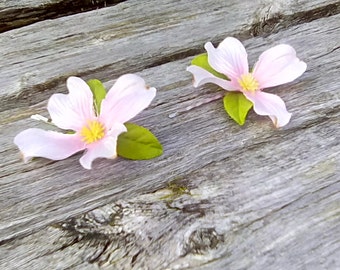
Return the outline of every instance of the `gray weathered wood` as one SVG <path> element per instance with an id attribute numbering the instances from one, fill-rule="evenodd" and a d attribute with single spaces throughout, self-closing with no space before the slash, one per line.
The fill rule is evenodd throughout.
<path id="1" fill-rule="evenodd" d="M 2 0 L 0 3 L 0 32 L 6 31 L 41 21 L 55 18 L 86 11 L 91 10 L 121 2 L 118 0 Z"/>
<path id="2" fill-rule="evenodd" d="M 339 111 L 340 95 L 338 79 L 339 69 L 339 14 L 290 27 L 268 36 L 251 38 L 248 33 L 256 15 L 263 11 L 259 6 L 247 15 L 253 20 L 243 22 L 234 3 L 235 16 L 229 27 L 221 6 L 208 5 L 203 1 L 196 1 L 213 12 L 203 15 L 207 26 L 200 22 L 199 8 L 182 9 L 164 0 L 163 8 L 169 12 L 167 19 L 161 16 L 161 8 L 152 7 L 151 2 L 145 2 L 152 15 L 144 20 L 136 13 L 135 24 L 123 25 L 120 31 L 125 34 L 111 43 L 110 38 L 101 44 L 107 53 L 111 46 L 124 54 L 112 64 L 106 64 L 103 53 L 91 48 L 76 48 L 70 35 L 66 44 L 52 44 L 61 55 L 52 55 L 53 48 L 48 49 L 44 34 L 31 32 L 38 24 L 2 34 L 0 42 L 3 49 L 11 33 L 16 39 L 18 47 L 31 52 L 18 54 L 17 75 L 13 66 L 0 67 L 9 80 L 0 79 L 6 87 L 1 90 L 3 102 L 0 126 L 2 162 L 0 166 L 0 241 L 0 266 L 5 269 L 23 268 L 30 269 L 95 269 L 97 264 L 106 269 L 205 269 L 339 269 L 340 212 L 339 153 Z M 78 163 L 79 155 L 57 162 L 40 159 L 23 165 L 11 140 L 21 129 L 41 125 L 26 117 L 34 113 L 45 113 L 46 98 L 57 89 L 64 88 L 63 78 L 75 72 L 76 65 L 69 67 L 72 61 L 78 61 L 78 74 L 108 80 L 131 69 L 144 77 L 149 84 L 158 88 L 158 95 L 150 107 L 133 121 L 151 129 L 164 144 L 164 155 L 155 160 L 133 162 L 119 159 L 115 161 L 97 160 L 92 171 L 85 171 Z M 245 126 L 240 128 L 225 115 L 221 101 L 215 101 L 172 118 L 168 115 L 215 95 L 222 90 L 210 85 L 195 90 L 191 85 L 191 76 L 184 71 L 191 58 L 190 48 L 198 51 L 209 39 L 218 40 L 230 34 L 242 35 L 249 54 L 250 62 L 254 63 L 262 51 L 278 43 L 289 43 L 295 47 L 300 58 L 307 62 L 308 71 L 294 83 L 277 87 L 271 91 L 280 95 L 293 115 L 291 123 L 282 130 L 274 129 L 269 119 L 251 113 Z M 277 4 L 272 8 L 290 14 L 323 6 L 309 1 L 295 8 L 293 4 Z M 18 82 L 31 64 L 33 68 L 40 64 L 39 78 L 28 78 L 28 84 L 19 86 Z M 117 16 L 123 4 L 132 13 L 138 6 L 133 0 L 109 9 Z M 69 21 L 71 36 L 80 31 L 74 24 L 74 17 L 85 19 L 89 16 L 77 15 L 59 20 Z M 186 36 L 189 31 L 198 31 L 199 26 L 206 31 L 200 36 Z M 4 57 L 14 66 L 14 58 L 8 48 Z M 33 96 L 21 103 L 21 92 L 27 94 L 30 89 Z M 50 90 L 43 86 L 54 77 L 58 78 Z M 150 30 L 157 20 L 163 21 L 163 28 Z M 29 45 L 25 40 L 40 36 L 40 41 Z M 48 33 L 56 22 L 43 22 Z M 136 44 L 141 41 L 149 46 L 138 50 Z M 45 56 L 38 60 L 38 47 Z M 93 67 L 88 64 L 98 55 Z M 107 35 L 100 25 L 97 31 Z M 73 53 L 62 52 L 68 46 Z M 67 64 L 62 71 L 62 61 Z"/>
<path id="3" fill-rule="evenodd" d="M 2 52 L 4 65 L 0 69 L 0 83 L 3 87 L 0 91 L 0 109 L 6 109 L 29 104 L 33 104 L 38 100 L 46 100 L 53 91 L 64 89 L 64 81 L 69 75 L 79 74 L 86 78 L 96 77 L 104 80 L 108 73 L 113 77 L 129 72 L 134 72 L 188 55 L 193 55 L 202 50 L 202 45 L 208 40 L 220 41 L 227 35 L 240 35 L 246 33 L 249 37 L 249 30 L 261 23 L 264 19 L 279 15 L 284 17 L 299 11 L 315 9 L 315 16 L 319 15 L 318 8 L 322 3 L 327 6 L 332 6 L 328 13 L 337 12 L 337 1 L 327 1 L 327 5 L 322 0 L 304 1 L 298 6 L 288 1 L 281 1 L 274 3 L 270 0 L 266 0 L 261 2 L 248 0 L 241 3 L 237 0 L 227 1 L 181 1 L 174 3 L 167 0 L 161 0 L 155 5 L 154 1 L 143 1 L 143 9 L 148 12 L 135 12 L 140 10 L 140 1 L 128 1 L 112 7 L 38 23 L 30 26 L 3 33 L 0 40 L 0 51 Z M 20 100 L 14 98 L 20 95 Z"/>

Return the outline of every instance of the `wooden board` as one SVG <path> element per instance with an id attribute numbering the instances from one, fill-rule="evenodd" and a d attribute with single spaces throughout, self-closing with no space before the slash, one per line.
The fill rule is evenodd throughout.
<path id="1" fill-rule="evenodd" d="M 86 13 L 60 18 L 56 20 L 49 20 L 26 27 L 3 33 L 0 40 L 0 49 L 2 53 L 4 65 L 0 68 L 1 75 L 0 84 L 4 86 L 0 90 L 0 106 L 2 110 L 24 105 L 31 105 L 48 98 L 51 93 L 64 89 L 64 81 L 68 76 L 77 74 L 87 78 L 94 77 L 105 80 L 108 74 L 113 77 L 129 72 L 134 72 L 188 56 L 194 55 L 203 50 L 203 44 L 208 40 L 219 42 L 227 35 L 250 37 L 252 32 L 259 33 L 258 27 L 272 31 L 281 19 L 285 25 L 294 18 L 293 12 L 302 9 L 284 1 L 274 4 L 270 1 L 265 1 L 260 4 L 255 1 L 247 1 L 240 4 L 238 0 L 217 2 L 201 1 L 181 1 L 176 4 L 163 0 L 156 5 L 151 1 L 145 1 L 143 8 L 148 12 L 136 12 L 140 7 L 140 1 L 132 1 L 121 3 L 115 6 Z M 306 1 L 304 8 L 312 8 L 312 12 L 307 13 L 314 19 L 323 14 L 330 14 L 338 12 L 340 6 L 331 1 L 324 7 L 327 12 L 321 12 L 316 6 L 324 1 Z M 277 18 L 273 26 L 268 19 L 272 17 Z"/>
<path id="2" fill-rule="evenodd" d="M 0 32 L 6 31 L 21 27 L 37 22 L 69 15 L 109 6 L 123 1 L 121 0 L 2 0 L 0 3 Z"/>
<path id="3" fill-rule="evenodd" d="M 35 24 L 1 34 L 0 45 L 6 65 L 1 66 L 1 120 L 0 125 L 2 162 L 0 172 L 0 266 L 5 269 L 23 268 L 32 269 L 95 269 L 99 266 L 104 269 L 220 269 L 339 269 L 340 212 L 339 153 L 339 110 L 340 92 L 338 88 L 340 27 L 338 11 L 339 4 L 335 2 L 307 1 L 298 6 L 285 2 L 279 4 L 231 1 L 215 3 L 201 1 L 191 4 L 185 2 L 159 1 L 159 6 L 145 0 L 146 14 L 137 13 L 138 2 L 127 1 L 113 7 Z M 102 79 L 109 87 L 118 75 L 130 71 L 142 75 L 149 85 L 157 87 L 158 94 L 151 106 L 133 121 L 152 129 L 164 146 L 164 155 L 155 160 L 134 162 L 118 159 L 114 161 L 97 160 L 89 173 L 78 164 L 79 155 L 57 162 L 39 159 L 28 164 L 21 163 L 18 152 L 12 142 L 13 138 L 21 129 L 42 125 L 27 118 L 36 112 L 46 115 L 45 107 L 47 98 L 56 91 L 65 91 L 64 81 L 67 76 L 74 74 Z M 241 37 L 248 51 L 250 62 L 254 63 L 261 52 L 278 43 L 290 43 L 308 66 L 307 72 L 295 82 L 271 90 L 282 97 L 293 116 L 291 123 L 282 130 L 274 129 L 269 119 L 251 113 L 245 126 L 239 127 L 226 116 L 220 99 L 170 118 L 172 114 L 222 92 L 211 84 L 195 90 L 192 86 L 190 73 L 184 72 L 193 55 L 201 52 L 205 41 L 219 41 L 228 34 Z M 297 20 L 297 15 L 312 14 L 314 10 L 315 18 Z M 252 38 L 250 34 L 255 28 L 260 36 Z M 79 28 L 79 20 L 89 26 Z M 90 19 L 96 18 L 98 23 L 94 26 Z M 111 29 L 113 25 L 118 29 L 113 35 Z M 261 14 L 268 14 L 264 21 Z"/>

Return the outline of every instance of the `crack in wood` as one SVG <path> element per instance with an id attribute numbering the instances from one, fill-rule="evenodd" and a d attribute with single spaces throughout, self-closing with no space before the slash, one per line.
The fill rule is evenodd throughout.
<path id="1" fill-rule="evenodd" d="M 239 33 L 235 35 L 236 38 L 247 39 L 258 36 L 267 36 L 270 34 L 276 33 L 280 30 L 286 29 L 290 27 L 295 26 L 299 24 L 310 22 L 324 17 L 328 17 L 340 13 L 340 3 L 335 3 L 310 10 L 296 13 L 289 15 L 276 14 L 271 17 L 267 18 L 263 18 L 258 22 L 253 23 L 250 28 Z M 177 61 L 189 57 L 205 52 L 203 45 L 202 45 L 179 52 L 176 52 L 165 56 L 149 64 L 144 67 L 145 69 L 154 67 L 168 63 L 173 61 Z M 222 41 L 226 37 L 223 36 L 219 37 L 215 37 L 210 41 L 216 45 Z"/>
<path id="2" fill-rule="evenodd" d="M 4 161 L 2 234 L 12 241 L 2 241 L 0 264 L 7 261 L 7 269 L 23 268 L 44 269 L 61 265 L 63 269 L 92 269 L 96 265 L 120 269 L 143 269 L 144 265 L 156 269 L 213 269 L 240 268 L 267 269 L 274 265 L 296 268 L 313 266 L 328 269 L 335 269 L 333 261 L 336 256 L 339 215 L 337 206 L 338 174 L 337 170 L 339 105 L 336 84 L 337 54 L 318 59 L 337 50 L 335 24 L 338 16 L 326 20 L 290 29 L 281 35 L 273 35 L 269 43 L 275 43 L 287 38 L 293 41 L 299 50 L 304 49 L 301 59 L 308 61 L 309 70 L 293 88 L 278 88 L 279 95 L 283 93 L 288 109 L 293 109 L 294 117 L 288 127 L 278 131 L 273 129 L 268 119 L 261 123 L 262 117 L 251 113 L 246 129 L 227 121 L 223 109 L 214 111 L 215 103 L 173 120 L 167 118 L 168 113 L 183 100 L 185 105 L 201 101 L 189 88 L 189 76 L 182 75 L 185 61 L 170 63 L 187 56 L 178 46 L 160 57 L 153 53 L 147 61 L 140 53 L 142 65 L 157 67 L 140 73 L 159 87 L 159 98 L 151 111 L 146 111 L 147 124 L 156 127 L 169 152 L 150 167 L 149 171 L 134 163 L 136 174 L 133 170 L 121 177 L 125 182 L 102 171 L 92 177 L 99 182 L 74 172 L 73 162 L 64 161 L 71 169 L 64 173 L 63 165 L 40 162 L 35 165 L 13 166 L 14 147 L 7 134 L 15 134 L 21 126 L 21 116 L 7 120 L 3 131 Z M 57 88 L 64 84 L 58 75 L 50 76 L 56 84 L 46 85 L 40 82 L 37 99 L 47 99 L 47 86 Z M 245 41 L 256 51 L 262 49 L 262 38 Z M 187 54 L 197 54 L 203 46 L 198 47 L 202 40 L 182 47 L 194 49 Z M 126 169 L 123 160 L 112 171 L 118 175 Z M 135 62 L 128 62 L 126 67 L 139 71 L 144 67 Z M 34 103 L 34 80 L 30 95 L 24 96 Z M 201 88 L 202 100 L 207 97 L 207 89 Z M 89 74 L 94 71 L 87 67 L 80 71 Z M 214 44 L 224 37 L 213 35 Z M 330 33 L 335 37 L 328 40 L 321 39 Z M 112 168 L 104 161 L 100 168 Z M 96 69 L 112 69 L 114 64 Z M 150 176 L 162 172 L 157 179 Z M 21 101 L 14 98 L 12 106 Z M 170 64 L 160 68 L 163 61 Z M 282 17 L 277 23 L 285 23 Z M 222 33 L 233 32 L 229 28 Z M 33 168 L 40 169 L 28 174 Z M 165 85 L 162 80 L 172 82 Z M 17 112 L 13 107 L 9 112 Z M 169 76 L 175 70 L 179 72 Z"/>
<path id="3" fill-rule="evenodd" d="M 260 36 L 267 36 L 271 34 L 276 33 L 281 30 L 304 23 L 306 23 L 322 18 L 331 16 L 340 13 L 340 3 L 335 3 L 313 9 L 307 11 L 299 12 L 289 15 L 283 15 L 279 13 L 275 14 L 271 17 L 264 17 L 256 20 L 260 21 L 254 22 L 247 34 L 253 37 Z"/>
<path id="4" fill-rule="evenodd" d="M 66 242 L 60 249 L 72 248 L 72 246 L 76 245 L 83 250 L 85 261 L 92 263 L 103 264 L 107 263 L 114 264 L 114 258 L 110 258 L 109 254 L 118 253 L 123 252 L 123 257 L 130 261 L 131 267 L 137 263 L 137 258 L 141 256 L 145 257 L 148 252 L 141 244 L 143 238 L 147 237 L 146 243 L 155 243 L 162 240 L 164 235 L 153 236 L 151 229 L 145 229 L 144 236 L 140 236 L 140 229 L 145 226 L 137 221 L 139 219 L 153 216 L 154 219 L 169 220 L 172 224 L 174 219 L 183 226 L 188 223 L 192 223 L 198 218 L 202 218 L 201 211 L 204 208 L 208 209 L 209 200 L 201 200 L 198 202 L 192 202 L 192 198 L 185 192 L 182 197 L 176 197 L 176 202 L 172 201 L 179 213 L 174 213 L 172 208 L 167 208 L 168 200 L 157 200 L 158 196 L 153 193 L 148 194 L 152 200 L 148 203 L 136 201 L 126 202 L 118 202 L 109 207 L 105 207 L 106 211 L 94 210 L 87 213 L 76 218 L 72 218 L 62 223 L 55 224 L 54 227 L 65 233 L 61 240 Z M 191 254 L 203 254 L 213 249 L 217 249 L 220 244 L 224 242 L 224 235 L 217 232 L 215 228 L 202 226 L 193 230 L 183 243 L 181 257 Z M 166 230 L 165 225 L 163 234 L 174 233 Z M 153 215 L 149 212 L 158 209 Z M 131 222 L 135 224 L 128 230 Z M 156 225 L 150 220 L 152 226 Z M 205 203 L 208 206 L 202 208 Z"/>
<path id="5" fill-rule="evenodd" d="M 4 111 L 14 106 L 18 107 L 32 105 L 47 99 L 51 91 L 53 92 L 64 83 L 67 77 L 71 75 L 84 76 L 88 76 L 91 74 L 97 74 L 113 66 L 118 66 L 123 67 L 119 70 L 115 70 L 115 72 L 110 74 L 114 76 L 119 74 L 123 74 L 127 72 L 132 73 L 138 72 L 141 68 L 148 69 L 162 65 L 167 63 L 181 60 L 198 54 L 204 52 L 203 43 L 202 46 L 197 46 L 190 48 L 174 50 L 174 52 L 159 57 L 155 57 L 156 61 L 151 58 L 142 66 L 119 65 L 118 62 L 92 69 L 88 69 L 77 74 L 65 74 L 56 78 L 51 79 L 41 84 L 29 85 L 28 87 L 23 83 L 20 94 L 4 96 L 2 98 L 0 111 Z M 265 36 L 296 25 L 303 23 L 308 22 L 324 17 L 335 15 L 340 12 L 340 3 L 335 3 L 310 10 L 301 12 L 298 12 L 291 15 L 285 15 L 277 14 L 269 18 L 265 18 L 259 22 L 255 22 L 250 28 L 236 34 L 235 37 L 239 37 L 245 39 L 255 36 Z M 213 38 L 212 43 L 217 44 L 223 40 L 224 36 L 218 36 Z M 39 93 L 39 95 L 34 95 L 34 93 Z"/>
<path id="6" fill-rule="evenodd" d="M 95 10 L 100 8 L 112 6 L 127 0 L 61 0 L 63 1 L 52 2 L 47 2 L 35 7 L 24 8 L 20 6 L 6 9 L 3 11 L 0 10 L 1 21 L 0 24 L 0 33 L 2 33 L 14 29 L 22 27 L 38 22 L 45 20 L 51 19 L 55 19 L 60 17 L 67 16 L 92 10 Z"/>

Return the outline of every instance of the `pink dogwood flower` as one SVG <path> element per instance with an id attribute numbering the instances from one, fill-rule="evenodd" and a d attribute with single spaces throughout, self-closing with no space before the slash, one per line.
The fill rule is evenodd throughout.
<path id="1" fill-rule="evenodd" d="M 117 154 L 116 149 L 117 138 L 122 132 L 126 132 L 127 130 L 123 123 L 131 119 L 148 106 L 156 95 L 156 88 L 151 88 L 146 86 L 144 80 L 139 76 L 132 74 L 127 74 L 118 78 L 118 79 L 102 101 L 99 115 L 95 115 L 93 95 L 89 86 L 82 79 L 75 77 L 69 77 L 67 80 L 67 87 L 70 94 L 54 94 L 50 97 L 47 107 L 53 123 L 58 127 L 65 130 L 71 130 L 75 133 L 68 134 L 52 131 L 47 131 L 36 128 L 31 128 L 23 131 L 14 138 L 14 142 L 22 152 L 25 163 L 33 157 L 42 157 L 54 160 L 59 160 L 64 159 L 80 151 L 85 150 L 84 154 L 80 159 L 80 164 L 87 169 L 91 169 L 92 161 L 98 158 L 115 158 Z"/>
<path id="2" fill-rule="evenodd" d="M 218 72 L 227 76 L 229 80 L 222 79 L 217 77 L 201 67 L 192 65 L 186 69 L 194 75 L 194 86 L 197 87 L 206 83 L 214 83 L 226 90 L 242 92 L 247 99 L 253 103 L 254 111 L 260 115 L 266 115 L 270 117 L 276 127 L 281 127 L 287 124 L 291 118 L 291 114 L 287 110 L 284 101 L 276 95 L 263 92 L 262 89 L 276 86 L 293 81 L 305 72 L 307 65 L 296 57 L 296 52 L 291 46 L 284 44 L 278 45 L 263 52 L 260 56 L 252 71 L 249 71 L 247 55 L 245 48 L 239 40 L 231 37 L 228 37 L 221 42 L 216 49 L 210 41 L 204 45 L 207 52 L 209 65 Z"/>

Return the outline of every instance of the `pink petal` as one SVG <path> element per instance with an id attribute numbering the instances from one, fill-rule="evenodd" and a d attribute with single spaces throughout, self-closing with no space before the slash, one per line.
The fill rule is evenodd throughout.
<path id="1" fill-rule="evenodd" d="M 249 71 L 247 56 L 246 50 L 240 41 L 232 37 L 228 37 L 222 41 L 216 49 L 211 42 L 205 43 L 205 48 L 208 54 L 208 61 L 212 68 L 221 73 L 227 75 L 228 79 L 235 80 L 243 74 L 247 74 Z"/>
<path id="2" fill-rule="evenodd" d="M 121 123 L 115 122 L 117 123 L 113 123 L 113 125 L 112 125 L 110 130 L 108 132 L 108 136 L 118 137 L 121 133 L 126 132 L 127 132 L 127 129 L 125 125 Z"/>
<path id="3" fill-rule="evenodd" d="M 273 94 L 266 93 L 261 91 L 258 91 L 254 93 L 244 92 L 244 94 L 254 105 L 254 110 L 257 114 L 262 115 L 268 115 L 271 119 L 276 127 L 281 127 L 287 124 L 290 120 L 292 114 L 287 111 L 284 101 L 278 96 Z"/>
<path id="4" fill-rule="evenodd" d="M 74 134 L 64 134 L 57 132 L 51 131 L 47 131 L 40 129 L 35 128 L 31 128 L 21 132 L 14 138 L 14 142 L 18 147 L 22 153 L 24 157 L 25 162 L 34 157 L 42 157 L 54 160 L 59 160 L 67 158 L 75 153 L 84 149 L 84 144 L 81 140 L 78 135 Z"/>
<path id="5" fill-rule="evenodd" d="M 88 85 L 82 79 L 75 77 L 69 77 L 67 80 L 67 86 L 70 94 L 55 94 L 50 97 L 48 104 L 48 110 L 51 116 L 52 122 L 59 127 L 63 129 L 70 129 L 76 131 L 80 130 L 86 121 L 95 117 L 93 106 L 93 96 L 91 91 Z"/>
<path id="6" fill-rule="evenodd" d="M 91 169 L 93 161 L 98 158 L 109 158 L 114 159 L 117 155 L 116 151 L 117 145 L 117 137 L 112 136 L 108 136 L 103 139 L 91 145 L 90 146 L 86 151 L 84 155 L 80 158 L 80 164 L 86 169 Z"/>
<path id="7" fill-rule="evenodd" d="M 191 72 L 193 74 L 194 78 L 193 84 L 195 88 L 196 87 L 208 83 L 212 83 L 217 85 L 226 90 L 237 90 L 231 82 L 217 77 L 206 70 L 198 66 L 192 65 L 188 67 L 187 66 L 187 71 Z"/>
<path id="8" fill-rule="evenodd" d="M 304 73 L 307 67 L 306 63 L 297 59 L 295 50 L 290 46 L 285 44 L 281 44 L 274 47 L 265 51 L 261 54 L 257 63 L 255 64 L 253 72 L 254 77 L 258 80 L 261 89 L 275 86 L 290 82 L 294 80 L 300 76 Z"/>
<path id="9" fill-rule="evenodd" d="M 145 86 L 145 82 L 144 79 L 137 75 L 133 74 L 127 74 L 120 76 L 108 92 L 107 97 L 113 101 L 114 100 L 118 100 L 122 97 L 131 94 L 133 94 L 136 86 Z"/>
<path id="10" fill-rule="evenodd" d="M 140 77 L 136 75 L 132 74 L 127 74 L 118 78 L 118 79 L 114 86 L 111 88 L 106 97 L 101 104 L 101 112 L 100 117 L 101 121 L 105 123 L 109 129 L 114 122 L 124 123 L 134 117 L 140 112 L 149 106 L 156 94 L 156 88 L 146 86 L 145 81 Z"/>

